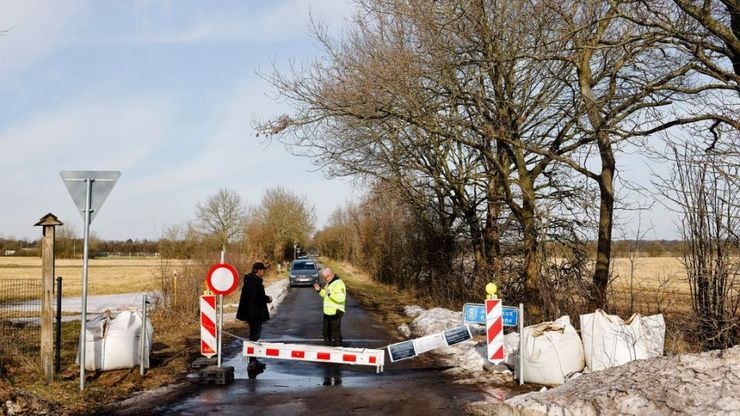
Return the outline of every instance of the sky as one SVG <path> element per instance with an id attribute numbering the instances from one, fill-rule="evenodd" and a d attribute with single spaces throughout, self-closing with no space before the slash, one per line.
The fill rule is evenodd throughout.
<path id="1" fill-rule="evenodd" d="M 82 220 L 58 173 L 62 170 L 117 170 L 123 173 L 93 222 L 91 230 L 104 239 L 157 239 L 166 228 L 195 219 L 195 207 L 222 188 L 234 190 L 251 206 L 258 204 L 265 190 L 281 186 L 306 197 L 315 207 L 320 228 L 332 212 L 339 206 L 360 196 L 363 188 L 350 180 L 328 179 L 307 159 L 292 155 L 279 143 L 268 144 L 255 136 L 254 122 L 291 111 L 286 103 L 274 100 L 275 91 L 257 72 L 270 70 L 274 63 L 280 70 L 315 58 L 322 52 L 310 34 L 311 18 L 329 26 L 330 33 L 339 34 L 355 7 L 347 0 L 205 1 L 138 0 L 109 2 L 87 0 L 41 1 L 0 0 L 0 123 L 0 237 L 39 238 L 40 230 L 32 225 L 50 211 L 81 234 Z M 676 238 L 675 216 L 658 204 L 643 213 L 641 229 L 652 228 L 645 238 Z M 620 175 L 640 185 L 649 186 L 651 166 L 637 153 L 620 157 Z M 619 214 L 624 236 L 637 226 L 634 213 Z"/>
<path id="2" fill-rule="evenodd" d="M 286 70 L 291 61 L 301 63 L 321 53 L 310 34 L 311 16 L 338 33 L 354 11 L 351 3 L 337 0 L 221 1 L 131 1 L 109 2 L 79 0 L 51 1 L 0 1 L 0 111 L 0 237 L 39 238 L 41 229 L 32 226 L 49 211 L 82 233 L 82 220 L 58 173 L 62 170 L 117 170 L 123 173 L 90 227 L 104 239 L 158 238 L 167 227 L 194 219 L 196 204 L 224 187 L 238 192 L 248 204 L 257 205 L 266 189 L 282 186 L 314 203 L 320 226 L 335 208 L 359 196 L 360 189 L 348 180 L 328 179 L 306 159 L 289 154 L 282 145 L 256 139 L 253 122 L 291 111 L 287 104 L 275 101 L 273 88 L 257 74 L 273 66 Z"/>

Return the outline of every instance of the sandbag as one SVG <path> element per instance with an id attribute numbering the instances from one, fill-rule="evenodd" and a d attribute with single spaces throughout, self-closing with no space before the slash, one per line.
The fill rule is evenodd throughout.
<path id="1" fill-rule="evenodd" d="M 581 331 L 586 364 L 590 371 L 597 371 L 616 366 L 638 359 L 647 359 L 648 355 L 640 315 L 636 313 L 626 322 L 616 315 L 609 315 L 600 309 L 593 314 L 580 315 Z"/>
<path id="2" fill-rule="evenodd" d="M 524 341 L 522 356 L 523 364 L 523 376 L 525 382 L 549 385 L 563 384 L 569 375 L 583 370 L 585 365 L 582 342 L 575 329 L 571 324 L 568 316 L 564 316 L 553 322 L 548 322 L 523 328 L 522 334 Z"/>
<path id="3" fill-rule="evenodd" d="M 140 312 L 124 311 L 111 320 L 109 314 L 100 316 L 88 321 L 86 333 L 85 368 L 90 371 L 102 371 L 118 369 L 132 368 L 140 365 L 140 358 L 142 323 L 142 317 Z M 149 368 L 149 356 L 151 348 L 153 333 L 151 322 L 147 318 L 146 327 L 146 339 L 144 355 L 144 368 Z M 79 364 L 79 353 L 77 361 Z"/>

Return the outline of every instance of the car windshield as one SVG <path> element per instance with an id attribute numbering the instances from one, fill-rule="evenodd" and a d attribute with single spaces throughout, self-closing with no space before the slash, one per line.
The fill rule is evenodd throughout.
<path id="1" fill-rule="evenodd" d="M 295 264 L 294 262 L 292 269 L 295 270 L 314 270 L 317 268 L 316 267 L 315 263 L 311 262 L 296 262 Z"/>

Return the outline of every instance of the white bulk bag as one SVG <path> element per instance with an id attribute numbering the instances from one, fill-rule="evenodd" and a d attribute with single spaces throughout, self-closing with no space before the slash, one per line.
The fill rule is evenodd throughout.
<path id="1" fill-rule="evenodd" d="M 517 332 L 513 332 L 504 335 L 504 363 L 511 368 L 514 368 L 518 366 L 519 335 Z"/>
<path id="2" fill-rule="evenodd" d="M 86 343 L 85 370 L 93 370 L 102 368 L 103 361 L 104 338 L 110 319 L 110 311 L 106 312 L 86 322 Z M 76 363 L 79 364 L 79 350 Z"/>
<path id="3" fill-rule="evenodd" d="M 523 328 L 522 334 L 524 341 L 522 356 L 524 381 L 533 383 L 549 385 L 563 384 L 571 373 L 582 371 L 585 365 L 583 348 L 580 337 L 572 325 L 568 316 L 564 316 L 553 322 L 548 322 Z"/>
<path id="4" fill-rule="evenodd" d="M 140 341 L 142 325 L 142 317 L 140 312 L 123 311 L 113 319 L 106 315 L 102 315 L 88 322 L 86 345 L 85 369 L 91 371 L 104 371 L 108 370 L 132 368 L 141 364 L 139 359 L 141 346 Z M 151 348 L 153 333 L 153 327 L 147 318 L 146 327 L 146 341 L 144 353 L 144 367 L 149 369 L 149 356 Z"/>
<path id="5" fill-rule="evenodd" d="M 581 333 L 585 355 L 586 364 L 591 371 L 597 371 L 612 367 L 621 365 L 634 360 L 648 358 L 640 316 L 636 313 L 626 322 L 616 315 L 609 315 L 600 309 L 593 314 L 580 315 Z"/>
<path id="6" fill-rule="evenodd" d="M 662 314 L 655 314 L 657 315 L 645 316 L 640 317 L 647 354 L 649 358 L 663 356 L 664 352 L 664 345 L 666 328 L 664 318 Z"/>

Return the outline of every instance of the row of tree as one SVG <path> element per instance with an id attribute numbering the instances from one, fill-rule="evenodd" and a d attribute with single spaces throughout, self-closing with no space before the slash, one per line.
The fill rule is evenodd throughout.
<path id="1" fill-rule="evenodd" d="M 374 189 L 366 201 L 336 213 L 333 224 L 322 234 L 326 241 L 344 240 L 341 250 L 368 263 L 376 254 L 385 260 L 375 264 L 381 274 L 412 276 L 418 287 L 443 287 L 459 294 L 479 290 L 491 276 L 506 281 L 513 301 L 518 296 L 546 308 L 545 315 L 561 312 L 562 299 L 554 299 L 553 288 L 565 288 L 591 307 L 607 307 L 616 210 L 620 202 L 616 186 L 619 159 L 627 148 L 695 161 L 710 153 L 714 164 L 734 165 L 738 161 L 735 147 L 740 127 L 740 21 L 737 1 L 647 0 L 357 0 L 358 12 L 340 38 L 331 38 L 319 24 L 314 31 L 326 54 L 287 73 L 276 71 L 266 75 L 296 111 L 264 122 L 259 128 L 265 135 L 278 137 L 295 153 L 312 157 L 332 175 L 365 177 Z M 583 241 L 596 240 L 595 262 L 587 262 Z M 697 153 L 672 152 L 689 141 Z M 553 253 L 550 247 L 571 247 L 570 253 Z M 666 138 L 667 150 L 655 142 Z M 592 275 L 588 283 L 581 280 L 584 273 Z M 356 238 L 344 230 L 354 227 Z M 737 235 L 737 228 L 721 235 Z M 667 188 L 678 189 L 674 181 Z"/>

